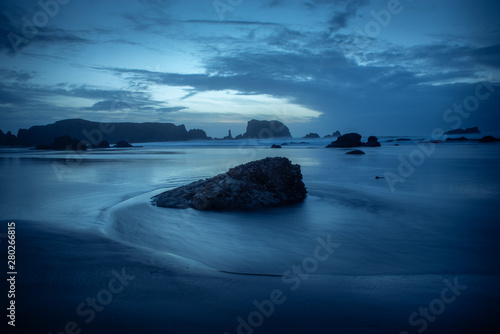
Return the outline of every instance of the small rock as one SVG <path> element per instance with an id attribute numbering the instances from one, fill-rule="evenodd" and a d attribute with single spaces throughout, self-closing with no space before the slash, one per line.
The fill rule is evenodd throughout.
<path id="1" fill-rule="evenodd" d="M 447 142 L 456 141 L 468 141 L 468 139 L 467 138 L 462 136 L 463 137 L 457 138 L 447 138 L 446 140 Z"/>
<path id="2" fill-rule="evenodd" d="M 461 129 L 456 129 L 448 131 L 443 134 L 447 135 L 466 134 L 475 134 L 480 133 L 478 127 L 471 127 L 473 128 Z"/>
<path id="3" fill-rule="evenodd" d="M 360 147 L 362 146 L 361 139 L 361 135 L 360 135 L 356 133 L 349 133 L 336 138 L 338 139 L 327 146 L 326 145 L 327 148 L 336 147 L 341 147 L 345 148 L 354 147 Z"/>
<path id="4" fill-rule="evenodd" d="M 108 141 L 104 140 L 103 140 L 97 144 L 91 146 L 94 148 L 110 148 L 110 145 Z"/>
<path id="5" fill-rule="evenodd" d="M 350 151 L 345 154 L 359 155 L 363 155 L 366 153 L 360 150 L 352 150 L 354 151 Z"/>
<path id="6" fill-rule="evenodd" d="M 125 141 L 120 141 L 113 147 L 118 148 L 129 148 L 134 146 Z"/>
<path id="7" fill-rule="evenodd" d="M 370 136 L 368 139 L 367 143 L 364 143 L 363 146 L 368 147 L 379 147 L 382 145 L 378 142 L 378 138 L 374 136 Z"/>
<path id="8" fill-rule="evenodd" d="M 479 142 L 483 143 L 487 143 L 500 141 L 500 139 L 498 139 L 492 136 L 486 136 L 484 137 L 480 139 L 479 138 Z"/>

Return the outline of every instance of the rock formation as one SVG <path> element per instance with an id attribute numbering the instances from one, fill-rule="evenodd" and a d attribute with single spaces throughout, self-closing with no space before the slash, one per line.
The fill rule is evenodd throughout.
<path id="1" fill-rule="evenodd" d="M 231 140 L 233 139 L 232 134 L 230 129 L 229 128 L 228 135 L 224 137 L 223 136 L 223 140 Z"/>
<path id="2" fill-rule="evenodd" d="M 338 130 L 336 131 L 331 135 L 325 135 L 324 138 L 340 137 L 341 135 L 341 134 Z"/>
<path id="3" fill-rule="evenodd" d="M 360 150 L 352 150 L 354 151 L 350 151 L 345 154 L 356 155 L 363 155 L 366 153 Z"/>
<path id="4" fill-rule="evenodd" d="M 53 141 L 51 145 L 47 145 L 43 144 L 36 145 L 36 150 L 59 150 L 63 151 L 66 150 L 83 151 L 87 150 L 87 145 L 78 139 L 72 138 L 68 135 L 63 135 L 65 136 L 56 137 Z"/>
<path id="5" fill-rule="evenodd" d="M 235 139 L 264 139 L 279 138 L 283 137 L 290 138 L 291 136 L 290 132 L 287 126 L 280 122 L 275 120 L 268 121 L 264 120 L 250 120 L 247 124 L 246 132 L 242 135 L 237 136 Z"/>
<path id="6" fill-rule="evenodd" d="M 354 133 L 348 133 L 337 138 L 337 140 L 331 143 L 325 147 L 330 148 L 337 147 L 341 148 L 364 147 L 379 147 L 382 145 L 378 142 L 378 138 L 374 136 L 370 136 L 365 144 L 361 142 L 361 135 Z"/>
<path id="7" fill-rule="evenodd" d="M 346 148 L 353 147 L 358 147 L 362 146 L 361 139 L 361 135 L 360 135 L 356 133 L 348 133 L 337 138 L 337 140 L 328 145 L 327 148 L 336 147 Z"/>
<path id="8" fill-rule="evenodd" d="M 320 138 L 319 134 L 315 133 L 310 133 L 308 134 L 302 138 L 306 139 L 313 139 Z"/>
<path id="9" fill-rule="evenodd" d="M 492 136 L 486 136 L 484 137 L 480 139 L 479 138 L 479 142 L 484 143 L 495 142 L 500 141 L 500 139 L 498 139 Z"/>
<path id="10" fill-rule="evenodd" d="M 18 138 L 9 131 L 5 134 L 0 130 L 0 146 L 14 146 L 19 145 Z"/>
<path id="11" fill-rule="evenodd" d="M 119 148 L 129 148 L 134 146 L 132 145 L 127 142 L 122 140 L 122 141 L 117 142 L 117 144 L 112 147 Z"/>
<path id="12" fill-rule="evenodd" d="M 92 144 L 92 148 L 110 148 L 110 145 L 108 141 L 104 140 L 103 140 L 97 144 L 93 145 Z"/>
<path id="13" fill-rule="evenodd" d="M 152 198 L 152 204 L 160 207 L 173 208 L 192 208 L 200 210 L 248 210 L 279 206 L 303 201 L 307 193 L 302 177 L 299 165 L 294 165 L 287 158 L 275 157 L 251 162 L 232 168 L 227 172 L 205 180 L 200 180 L 172 190 L 167 191 Z"/>
<path id="14" fill-rule="evenodd" d="M 36 144 L 45 145 L 49 145 L 53 142 L 54 138 L 68 135 L 74 138 L 80 138 L 87 143 L 91 145 L 96 145 L 103 140 L 110 142 L 117 142 L 121 140 L 138 143 L 147 142 L 156 142 L 179 141 L 202 139 L 210 139 L 203 130 L 195 129 L 187 131 L 184 125 L 176 125 L 169 123 L 103 123 L 93 122 L 81 119 L 69 119 L 56 122 L 52 124 L 41 126 L 34 126 L 29 129 L 19 129 L 17 137 L 20 145 L 28 146 L 32 146 Z"/>
<path id="15" fill-rule="evenodd" d="M 446 142 L 461 141 L 468 141 L 468 139 L 467 138 L 462 136 L 463 137 L 457 138 L 448 138 L 445 140 Z"/>
<path id="16" fill-rule="evenodd" d="M 461 129 L 456 129 L 445 132 L 446 135 L 451 135 L 470 134 L 475 134 L 480 133 L 478 127 L 471 127 L 473 128 Z"/>
<path id="17" fill-rule="evenodd" d="M 379 147 L 382 145 L 378 142 L 378 138 L 374 136 L 370 136 L 367 142 L 362 145 L 365 147 Z"/>

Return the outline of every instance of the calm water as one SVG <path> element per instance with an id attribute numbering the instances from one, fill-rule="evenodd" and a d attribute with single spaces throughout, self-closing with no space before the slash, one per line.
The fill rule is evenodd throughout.
<path id="1" fill-rule="evenodd" d="M 389 143 L 380 148 L 365 148 L 366 156 L 345 156 L 346 149 L 324 149 L 324 139 L 299 145 L 290 145 L 278 150 L 268 149 L 270 143 L 249 142 L 244 145 L 229 143 L 171 144 L 146 144 L 143 148 L 91 151 L 73 157 L 63 152 L 39 152 L 15 149 L 2 149 L 0 155 L 0 180 L 2 187 L 0 202 L 1 220 L 33 220 L 47 228 L 67 233 L 101 233 L 140 250 L 152 250 L 166 256 L 175 255 L 200 264 L 200 268 L 252 273 L 280 274 L 313 253 L 319 237 L 340 244 L 336 257 L 318 266 L 317 274 L 365 275 L 374 274 L 500 274 L 498 211 L 500 203 L 500 144 L 439 144 L 433 153 L 420 160 L 412 173 L 405 174 L 404 181 L 389 185 L 390 179 L 375 179 L 390 172 L 397 176 L 402 159 L 418 158 L 416 143 L 408 142 L 395 146 Z M 149 205 L 149 199 L 161 191 L 224 172 L 230 167 L 268 156 L 285 156 L 301 167 L 309 194 L 305 202 L 299 205 L 250 213 L 224 213 L 158 208 Z"/>

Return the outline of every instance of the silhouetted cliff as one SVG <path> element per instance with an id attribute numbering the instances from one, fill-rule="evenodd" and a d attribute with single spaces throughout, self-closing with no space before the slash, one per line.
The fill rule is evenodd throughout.
<path id="1" fill-rule="evenodd" d="M 81 119 L 70 119 L 60 121 L 44 126 L 34 126 L 29 129 L 20 129 L 17 138 L 19 143 L 26 146 L 41 145 L 50 145 L 56 137 L 68 135 L 74 138 L 80 138 L 88 144 L 93 145 L 98 145 L 101 141 L 105 140 L 111 143 L 116 143 L 122 140 L 135 143 L 148 142 L 182 141 L 200 139 L 209 139 L 203 130 L 196 129 L 187 131 L 184 125 L 177 125 L 169 123 L 103 123 L 93 122 Z"/>
<path id="2" fill-rule="evenodd" d="M 17 139 L 15 135 L 13 135 L 9 130 L 5 135 L 0 129 L 0 146 L 14 146 L 19 145 L 19 141 Z"/>

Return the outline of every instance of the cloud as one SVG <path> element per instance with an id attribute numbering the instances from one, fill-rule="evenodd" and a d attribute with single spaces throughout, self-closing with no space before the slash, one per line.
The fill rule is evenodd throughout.
<path id="1" fill-rule="evenodd" d="M 0 73 L 0 78 L 6 79 L 0 85 L 0 91 L 1 111 L 2 115 L 18 113 L 20 117 L 26 113 L 60 115 L 59 118 L 67 118 L 69 114 L 79 118 L 86 112 L 104 112 L 112 114 L 125 111 L 131 115 L 148 115 L 152 112 L 161 113 L 180 111 L 187 108 L 183 106 L 169 107 L 165 101 L 158 101 L 153 99 L 150 93 L 141 91 L 105 89 L 84 85 L 67 85 L 63 84 L 53 86 L 39 85 L 30 83 L 31 78 L 36 74 L 23 71 L 6 70 L 2 69 Z M 55 105 L 52 101 L 62 99 L 66 101 L 66 105 Z M 80 106 L 87 101 L 89 106 Z M 18 112 L 22 108 L 22 113 Z"/>
<path id="2" fill-rule="evenodd" d="M 334 33 L 343 28 L 347 27 L 350 19 L 354 18 L 357 14 L 359 9 L 369 4 L 369 0 L 348 0 L 345 5 L 344 10 L 339 11 L 335 11 L 328 23 L 329 25 L 329 30 L 330 34 Z"/>
<path id="3" fill-rule="evenodd" d="M 273 8 L 282 6 L 286 4 L 286 1 L 284 0 L 270 0 L 268 4 L 267 5 L 268 7 Z"/>
<path id="4" fill-rule="evenodd" d="M 30 80 L 36 77 L 39 74 L 35 71 L 15 70 L 0 68 L 0 77 L 4 81 L 8 81 L 12 80 L 20 82 L 25 82 Z"/>
<path id="5" fill-rule="evenodd" d="M 27 71 L 9 69 L 10 63 L 0 70 L 0 95 L 2 112 L 10 115 L 17 109 L 38 114 L 38 109 L 45 115 L 103 115 L 126 110 L 136 116 L 170 114 L 194 115 L 197 111 L 193 106 L 205 107 L 213 101 L 235 102 L 235 116 L 244 98 L 251 111 L 251 100 L 257 104 L 264 96 L 279 105 L 282 101 L 323 113 L 322 120 L 330 121 L 358 117 L 381 115 L 395 123 L 405 123 L 412 112 L 423 112 L 428 118 L 434 112 L 459 99 L 488 72 L 499 73 L 500 61 L 499 26 L 494 26 L 475 44 L 473 36 L 457 36 L 444 33 L 432 37 L 436 43 L 411 46 L 396 45 L 382 38 L 400 37 L 391 35 L 397 23 L 377 38 L 366 37 L 347 29 L 370 2 L 366 0 L 293 0 L 269 0 L 239 8 L 232 20 L 217 20 L 210 0 L 193 8 L 181 2 L 156 0 L 143 0 L 117 7 L 109 2 L 101 4 L 99 14 L 109 10 L 114 14 L 96 17 L 99 26 L 77 31 L 76 25 L 56 26 L 49 25 L 30 41 L 34 49 L 23 49 L 23 56 L 17 59 L 5 58 L 13 64 L 28 57 Z M 19 31 L 20 17 L 30 12 L 10 0 L 0 4 L 0 32 L 4 37 L 10 31 Z M 42 73 L 50 73 L 60 63 L 69 69 L 68 82 L 89 78 L 91 84 L 35 85 L 45 79 Z M 111 74 L 114 87 L 99 87 L 92 85 L 104 74 L 95 75 L 89 68 Z M 126 50 L 116 63 L 104 50 L 109 50 L 110 44 L 120 44 L 119 52 Z M 168 72 L 142 70 L 146 64 L 168 62 Z M 7 38 L 0 43 L 0 53 L 13 53 Z M 66 47 L 89 47 L 89 53 L 66 52 Z M 166 91 L 175 93 L 174 101 L 165 97 Z M 213 113 L 219 112 L 217 103 L 212 104 Z M 289 21 L 298 18 L 293 24 L 276 23 Z M 26 2 L 26 6 L 36 8 L 36 4 Z M 228 91 L 229 97 L 220 98 Z M 274 108 L 270 102 L 265 108 Z"/>
<path id="6" fill-rule="evenodd" d="M 125 111 L 138 111 L 136 112 L 145 111 L 151 111 L 163 113 L 175 112 L 187 109 L 187 107 L 180 106 L 172 107 L 160 107 L 161 103 L 155 101 L 149 100 L 146 102 L 141 102 L 129 100 L 130 101 L 118 100 L 105 100 L 97 102 L 90 107 L 83 108 L 83 110 L 90 111 L 104 111 L 108 112 Z"/>
<path id="7" fill-rule="evenodd" d="M 118 110 L 130 109 L 131 108 L 130 104 L 127 103 L 123 101 L 117 100 L 103 100 L 105 101 L 100 101 L 89 107 L 84 108 L 84 110 L 95 111 L 108 111 L 112 112 Z"/>
<path id="8" fill-rule="evenodd" d="M 499 67 L 499 46 L 477 47 L 443 43 L 403 48 L 382 40 L 362 39 L 356 35 L 335 35 L 328 39 L 322 38 L 320 34 L 305 34 L 293 30 L 277 27 L 263 40 L 258 41 L 253 48 L 229 49 L 214 56 L 205 58 L 205 73 L 189 74 L 159 72 L 137 69 L 102 67 L 98 69 L 118 75 L 132 82 L 142 82 L 148 85 L 171 86 L 182 87 L 187 94 L 182 98 L 188 104 L 190 99 L 199 93 L 231 90 L 240 95 L 262 95 L 276 97 L 324 114 L 323 120 L 347 118 L 349 114 L 368 115 L 368 120 L 378 114 L 391 120 L 378 126 L 396 125 L 422 112 L 417 122 L 431 121 L 435 116 L 439 122 L 445 109 L 474 91 L 474 82 L 482 81 L 481 70 L 490 67 Z M 343 41 L 352 42 L 350 54 L 345 55 L 339 45 Z M 280 36 L 290 36 L 291 43 L 297 47 L 289 48 L 279 42 Z M 269 49 L 265 44 L 279 46 Z"/>
<path id="9" fill-rule="evenodd" d="M 277 23 L 271 22 L 251 21 L 223 20 L 202 20 L 198 19 L 196 20 L 192 20 L 176 21 L 174 22 L 183 23 L 208 24 L 213 25 L 233 25 L 254 26 L 280 26 L 282 25 Z"/>
<path id="10" fill-rule="evenodd" d="M 41 28 L 36 27 L 30 22 L 29 26 L 25 21 L 30 15 L 37 8 L 34 4 L 26 5 L 28 8 L 22 7 L 23 3 L 8 1 L 0 3 L 0 35 L 3 39 L 0 43 L 0 50 L 9 55 L 13 56 L 27 48 L 32 44 L 44 47 L 52 45 L 64 45 L 65 47 L 84 44 L 85 45 L 93 44 L 95 42 L 81 36 L 85 31 L 76 32 L 54 27 L 50 24 Z M 25 35 L 25 28 L 28 33 Z"/>
<path id="11" fill-rule="evenodd" d="M 179 106 L 177 107 L 159 108 L 154 109 L 159 112 L 166 113 L 176 112 L 188 109 L 187 107 L 183 107 Z"/>

